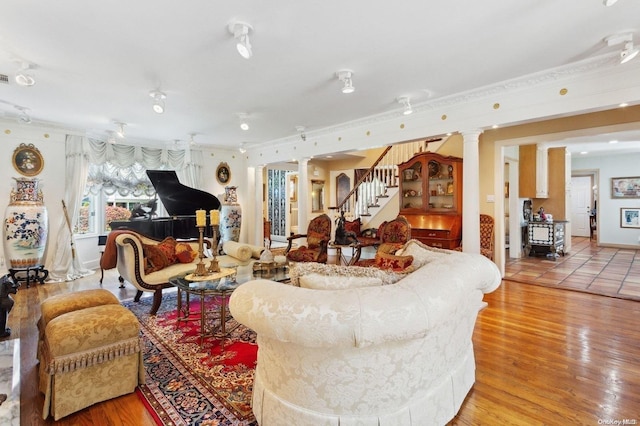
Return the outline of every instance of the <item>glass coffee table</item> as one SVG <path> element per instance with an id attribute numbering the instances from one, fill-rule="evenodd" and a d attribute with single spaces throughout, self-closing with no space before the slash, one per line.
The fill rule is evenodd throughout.
<path id="1" fill-rule="evenodd" d="M 285 282 L 289 280 L 289 268 L 287 264 L 269 265 L 268 269 L 265 264 L 258 267 L 254 265 L 221 265 L 220 272 L 196 278 L 193 273 L 185 274 L 171 278 L 168 282 L 177 288 L 177 325 L 184 321 L 194 320 L 195 315 L 199 314 L 200 324 L 200 346 L 202 346 L 205 337 L 210 337 L 220 338 L 223 342 L 238 325 L 228 329 L 226 323 L 230 315 L 228 308 L 228 300 L 234 290 L 247 281 L 263 278 L 279 282 Z M 217 311 L 219 320 L 211 327 L 207 326 L 208 313 L 205 304 L 206 297 L 220 297 L 220 303 Z M 190 295 L 199 296 L 200 308 L 199 313 L 190 311 Z M 183 292 L 186 298 L 183 304 Z"/>
<path id="2" fill-rule="evenodd" d="M 224 340 L 239 324 L 230 329 L 226 327 L 228 307 L 228 298 L 240 284 L 236 279 L 237 269 L 221 267 L 219 272 L 210 274 L 199 278 L 193 274 L 181 275 L 170 279 L 169 283 L 177 288 L 177 326 L 183 321 L 193 320 L 196 313 L 190 311 L 190 295 L 199 296 L 200 308 L 199 316 L 200 322 L 200 346 L 202 346 L 205 337 L 215 337 Z M 218 297 L 220 301 L 218 312 L 219 324 L 209 327 L 207 325 L 207 311 L 204 300 L 208 297 Z M 183 306 L 183 291 L 185 295 L 185 302 Z"/>

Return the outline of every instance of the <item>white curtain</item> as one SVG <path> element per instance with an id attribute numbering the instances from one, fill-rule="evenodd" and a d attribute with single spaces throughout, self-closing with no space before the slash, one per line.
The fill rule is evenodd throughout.
<path id="1" fill-rule="evenodd" d="M 84 148 L 85 142 L 83 137 L 67 135 L 66 140 L 66 163 L 64 203 L 68 214 L 69 224 L 74 224 L 78 218 L 80 203 L 82 199 L 89 166 L 88 156 Z M 75 249 L 76 245 L 74 236 L 64 216 L 59 217 L 56 225 L 58 229 L 56 244 L 55 255 L 49 276 L 51 281 L 70 281 L 94 273 L 94 271 L 84 268 L 81 263 Z"/>
<path id="2" fill-rule="evenodd" d="M 75 224 L 78 217 L 80 204 L 86 189 L 90 165 L 102 165 L 109 163 L 116 166 L 115 170 L 128 169 L 134 169 L 140 165 L 145 169 L 156 169 L 175 170 L 183 184 L 193 187 L 199 187 L 201 183 L 202 151 L 180 150 L 172 150 L 115 144 L 111 144 L 101 141 L 68 135 L 66 139 L 66 160 L 65 193 L 64 200 L 71 224 Z M 69 281 L 95 273 L 83 267 L 75 251 L 75 239 L 68 226 L 64 216 L 57 219 L 57 223 L 53 224 L 59 230 L 55 248 L 55 255 L 49 276 L 51 281 Z"/>

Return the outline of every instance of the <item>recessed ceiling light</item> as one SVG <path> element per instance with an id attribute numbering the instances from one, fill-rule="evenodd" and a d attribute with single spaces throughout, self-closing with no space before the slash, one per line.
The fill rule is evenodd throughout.
<path id="1" fill-rule="evenodd" d="M 618 142 L 618 140 L 612 140 L 608 142 L 611 144 L 617 144 Z"/>
<path id="2" fill-rule="evenodd" d="M 580 152 L 581 155 L 585 155 L 588 154 L 588 151 L 584 151 Z"/>

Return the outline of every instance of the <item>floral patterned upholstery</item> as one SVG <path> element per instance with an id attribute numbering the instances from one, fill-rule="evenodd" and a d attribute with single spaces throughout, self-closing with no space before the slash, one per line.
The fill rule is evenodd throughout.
<path id="1" fill-rule="evenodd" d="M 492 216 L 484 214 L 480 214 L 480 253 L 491 260 L 493 260 L 494 250 L 494 220 Z M 461 245 L 453 250 L 460 251 L 464 251 Z"/>
<path id="2" fill-rule="evenodd" d="M 496 265 L 481 255 L 439 250 L 412 244 L 403 250 L 426 263 L 393 284 L 341 287 L 350 266 L 336 267 L 335 285 L 319 289 L 304 288 L 265 280 L 244 282 L 231 296 L 229 306 L 234 319 L 257 332 L 258 356 L 252 395 L 252 408 L 258 424 L 307 426 L 328 425 L 445 425 L 455 416 L 475 380 L 475 365 L 472 336 L 477 314 L 483 305 L 483 294 L 493 291 L 500 285 L 501 275 Z M 332 273 L 326 264 L 324 274 Z"/>
<path id="3" fill-rule="evenodd" d="M 378 233 L 379 237 L 379 241 L 372 243 L 361 243 L 359 247 L 377 246 L 377 251 L 388 254 L 393 254 L 411 239 L 411 227 L 407 220 L 404 216 L 398 216 L 397 218 L 391 221 L 383 223 L 380 227 Z M 376 258 L 371 259 L 365 259 L 359 260 L 354 264 L 357 266 L 376 266 Z"/>
<path id="4" fill-rule="evenodd" d="M 288 237 L 288 244 L 285 255 L 288 260 L 296 262 L 311 262 L 326 263 L 328 258 L 327 249 L 331 236 L 331 220 L 328 215 L 323 214 L 312 219 L 308 226 L 306 234 L 295 234 Z M 308 244 L 292 250 L 293 241 L 300 238 L 306 238 Z"/>

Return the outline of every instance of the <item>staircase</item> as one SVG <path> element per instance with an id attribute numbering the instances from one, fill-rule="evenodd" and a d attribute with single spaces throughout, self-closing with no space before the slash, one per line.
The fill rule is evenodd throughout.
<path id="1" fill-rule="evenodd" d="M 345 216 L 349 221 L 360 217 L 363 223 L 367 223 L 387 204 L 393 200 L 397 201 L 396 196 L 398 192 L 398 169 L 397 165 L 408 160 L 416 154 L 427 149 L 428 144 L 439 142 L 438 147 L 445 142 L 440 138 L 435 140 L 425 141 L 417 141 L 389 146 L 385 149 L 372 166 L 359 176 L 353 188 L 345 198 L 335 207 L 330 207 L 338 213 L 345 211 Z M 435 148 L 431 145 L 429 149 Z"/>

